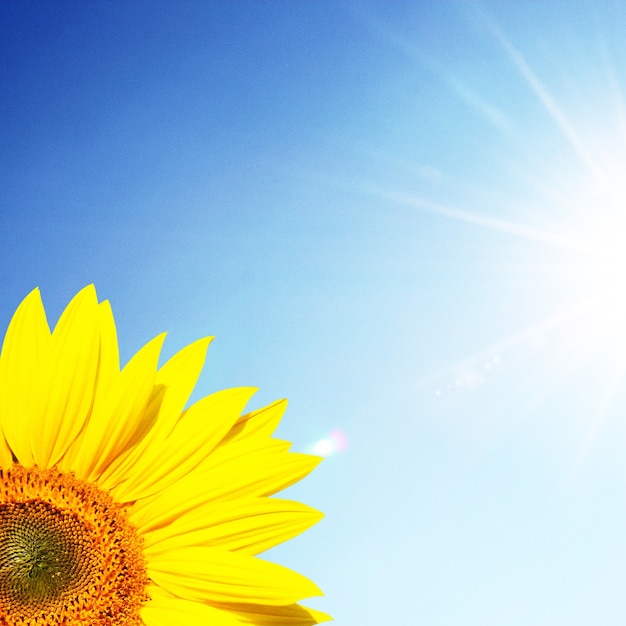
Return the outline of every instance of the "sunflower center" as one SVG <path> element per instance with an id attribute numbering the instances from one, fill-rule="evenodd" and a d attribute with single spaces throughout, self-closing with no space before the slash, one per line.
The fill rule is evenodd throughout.
<path id="1" fill-rule="evenodd" d="M 147 582 L 140 541 L 127 519 L 124 508 L 96 486 L 54 469 L 24 468 L 15 464 L 11 469 L 0 470 L 0 624 L 12 625 L 35 624 L 52 624 L 135 625 L 142 624 L 139 613 L 142 603 L 146 598 L 145 589 Z"/>
<path id="2" fill-rule="evenodd" d="M 0 505 L 0 593 L 5 605 L 9 603 L 26 608 L 44 607 L 55 603 L 67 592 L 81 587 L 92 572 L 95 560 L 94 547 L 89 538 L 90 533 L 79 519 L 70 513 L 60 510 L 45 502 L 34 501 L 19 503 L 8 503 Z"/>

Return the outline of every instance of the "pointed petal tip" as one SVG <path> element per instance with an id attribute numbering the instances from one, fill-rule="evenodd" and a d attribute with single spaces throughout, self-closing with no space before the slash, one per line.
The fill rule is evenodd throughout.
<path id="1" fill-rule="evenodd" d="M 22 300 L 16 311 L 21 309 L 27 306 L 32 303 L 38 303 L 43 309 L 43 305 L 41 295 L 41 291 L 39 285 L 30 291 Z"/>
<path id="2" fill-rule="evenodd" d="M 95 286 L 93 283 L 91 283 L 80 289 L 73 297 L 68 305 L 69 308 L 74 302 L 81 303 L 88 300 L 97 302 L 97 294 Z"/>

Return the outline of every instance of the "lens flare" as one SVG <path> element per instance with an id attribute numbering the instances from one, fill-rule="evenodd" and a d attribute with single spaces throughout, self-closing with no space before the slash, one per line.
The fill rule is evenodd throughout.
<path id="1" fill-rule="evenodd" d="M 344 432 L 339 429 L 332 429 L 328 435 L 328 436 L 319 440 L 310 447 L 310 453 L 324 457 L 328 457 L 337 452 L 344 452 L 348 447 L 348 441 Z"/>

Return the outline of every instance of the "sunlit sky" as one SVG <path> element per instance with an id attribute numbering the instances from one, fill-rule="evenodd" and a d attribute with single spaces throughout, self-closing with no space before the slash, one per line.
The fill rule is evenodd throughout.
<path id="1" fill-rule="evenodd" d="M 0 1 L 0 322 L 2 333 L 19 301 L 38 285 L 52 323 L 73 294 L 92 281 L 116 315 L 123 361 L 157 333 L 168 331 L 164 359 L 198 337 L 216 334 L 195 397 L 240 384 L 260 387 L 250 408 L 287 396 L 291 403 L 278 433 L 297 449 L 328 456 L 318 470 L 287 493 L 327 513 L 318 526 L 267 556 L 308 575 L 326 592 L 308 604 L 332 614 L 339 626 L 423 625 L 430 626 L 623 626 L 626 616 L 626 197 L 626 10 L 620 1 L 487 2 L 356 0 L 4 2 Z"/>

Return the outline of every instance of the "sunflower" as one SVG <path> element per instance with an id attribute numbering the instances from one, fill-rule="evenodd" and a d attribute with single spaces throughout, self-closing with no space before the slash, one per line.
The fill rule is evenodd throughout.
<path id="1" fill-rule="evenodd" d="M 289 452 L 289 444 L 271 437 L 286 407 L 284 400 L 241 415 L 254 390 L 246 387 L 219 391 L 185 408 L 204 362 L 210 337 L 190 344 L 159 368 L 158 360 L 164 334 L 147 343 L 121 370 L 115 324 L 108 301 L 99 302 L 93 285 L 74 296 L 51 333 L 38 289 L 28 294 L 9 323 L 0 359 L 0 624 L 176 626 L 213 625 L 307 626 L 331 619 L 325 614 L 299 605 L 300 599 L 321 594 L 316 586 L 302 575 L 257 557 L 259 553 L 302 532 L 319 520 L 322 514 L 300 503 L 269 497 L 304 477 L 317 465 L 319 458 Z"/>

